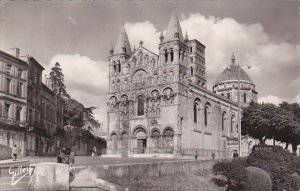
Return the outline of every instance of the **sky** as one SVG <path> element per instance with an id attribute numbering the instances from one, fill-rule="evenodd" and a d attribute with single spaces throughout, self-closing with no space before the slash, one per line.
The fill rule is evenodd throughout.
<path id="1" fill-rule="evenodd" d="M 190 39 L 196 39 L 206 46 L 206 61 L 208 86 L 210 90 L 218 76 L 230 63 L 230 59 L 233 51 L 237 61 L 242 65 L 252 65 L 251 69 L 244 68 L 256 86 L 259 102 L 269 102 L 277 104 L 282 101 L 295 102 L 300 102 L 300 1 L 278 0 L 216 0 L 142 1 L 138 0 L 126 1 L 103 1 L 99 0 L 63 1 L 54 0 L 26 1 L 10 1 L 0 0 L 0 50 L 13 54 L 13 47 L 20 48 L 21 56 L 30 55 L 40 62 L 46 69 L 43 74 L 48 75 L 51 67 L 57 62 L 59 62 L 65 76 L 65 83 L 70 96 L 82 102 L 86 107 L 93 106 L 99 107 L 95 112 L 95 117 L 106 125 L 106 95 L 108 88 L 108 56 L 111 45 L 115 46 L 120 30 L 120 26 L 124 24 L 132 47 L 137 46 L 140 39 L 144 42 L 143 46 L 156 53 L 158 52 L 159 35 L 161 31 L 165 33 L 172 12 L 175 7 L 184 35 L 186 31 Z"/>

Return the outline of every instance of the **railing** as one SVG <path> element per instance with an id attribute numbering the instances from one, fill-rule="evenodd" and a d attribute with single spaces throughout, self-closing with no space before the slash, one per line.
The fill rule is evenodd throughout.
<path id="1" fill-rule="evenodd" d="M 27 126 L 27 122 L 25 121 L 18 121 L 15 119 L 4 117 L 0 117 L 0 121 L 1 121 L 10 125 L 18 125 L 22 127 L 23 127 Z"/>
<path id="2" fill-rule="evenodd" d="M 198 157 L 207 158 L 212 158 L 214 155 L 214 158 L 230 158 L 232 153 L 229 151 L 218 150 L 204 149 L 200 149 L 195 148 L 191 149 L 181 149 L 181 155 L 184 156 L 195 156 L 197 150 L 197 155 Z M 139 148 L 134 148 L 130 149 L 130 153 L 135 154 L 173 154 L 175 148 L 171 147 L 141 147 Z M 129 149 L 127 148 L 119 148 L 117 149 L 102 149 L 102 154 L 108 154 L 106 153 L 115 154 L 119 154 L 123 156 L 128 154 Z"/>
<path id="3" fill-rule="evenodd" d="M 169 154 L 173 154 L 173 149 L 174 151 L 173 147 L 142 147 L 140 148 L 133 148 L 132 151 L 133 154 L 162 154 L 160 153 Z"/>
<path id="4" fill-rule="evenodd" d="M 201 157 L 210 158 L 210 157 L 212 158 L 214 154 L 215 159 L 216 158 L 226 158 L 230 157 L 231 153 L 228 151 L 219 150 L 203 149 L 199 149 L 196 148 L 192 149 L 182 149 L 181 151 L 181 155 L 186 155 L 195 156 L 197 150 L 197 156 Z"/>

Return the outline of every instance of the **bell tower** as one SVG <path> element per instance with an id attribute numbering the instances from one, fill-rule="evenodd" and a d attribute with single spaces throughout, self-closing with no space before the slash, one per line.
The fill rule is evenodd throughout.
<path id="1" fill-rule="evenodd" d="M 123 25 L 122 24 L 119 36 L 115 48 L 111 47 L 110 51 L 109 62 L 109 72 L 110 76 L 119 76 L 123 74 L 124 74 L 124 72 L 125 64 L 124 66 L 125 61 L 129 59 L 129 58 L 132 54 L 131 46 L 130 45 L 127 34 Z"/>

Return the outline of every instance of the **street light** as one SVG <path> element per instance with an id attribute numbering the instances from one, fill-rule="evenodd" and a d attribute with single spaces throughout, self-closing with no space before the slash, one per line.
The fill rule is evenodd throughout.
<path id="1" fill-rule="evenodd" d="M 238 96 L 237 94 L 238 100 L 237 98 L 238 104 L 238 149 L 239 155 L 240 157 L 242 153 L 241 152 L 241 103 L 240 99 L 241 95 L 240 88 L 241 90 L 240 73 L 241 67 L 246 66 L 249 70 L 251 67 L 251 65 L 241 65 L 238 63 L 237 62 L 238 72 Z M 235 57 L 233 53 L 231 60 L 232 60 L 232 64 L 236 64 L 235 61 Z M 230 66 L 227 68 L 230 69 Z"/>

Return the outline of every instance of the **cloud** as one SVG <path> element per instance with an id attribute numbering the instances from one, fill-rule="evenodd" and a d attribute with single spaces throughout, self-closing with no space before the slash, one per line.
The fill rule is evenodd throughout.
<path id="1" fill-rule="evenodd" d="M 258 100 L 259 103 L 272 103 L 276 105 L 279 105 L 281 102 L 286 101 L 288 101 L 284 99 L 273 95 L 269 95 L 265 97 L 260 97 Z"/>
<path id="2" fill-rule="evenodd" d="M 207 78 L 210 88 L 218 76 L 230 63 L 232 52 L 234 52 L 238 63 L 247 65 L 250 64 L 254 67 L 247 71 L 249 75 L 255 83 L 260 96 L 259 101 L 269 102 L 277 104 L 283 101 L 299 101 L 300 95 L 297 86 L 299 87 L 299 79 L 297 70 L 300 58 L 300 45 L 288 43 L 278 40 L 275 42 L 264 30 L 262 25 L 258 23 L 248 24 L 242 24 L 231 18 L 205 17 L 199 14 L 191 14 L 187 16 L 181 16 L 181 21 L 182 31 L 187 31 L 190 39 L 197 39 L 206 46 L 206 56 Z M 108 64 L 103 61 L 96 61 L 84 56 L 77 54 L 72 55 L 56 55 L 51 60 L 51 67 L 58 61 L 61 65 L 64 74 L 68 92 L 75 98 L 87 106 L 97 106 L 101 107 L 94 114 L 102 121 L 106 121 L 106 94 L 108 87 Z M 159 35 L 160 33 L 154 24 L 149 21 L 134 23 L 125 23 L 125 27 L 131 44 L 137 47 L 140 40 L 144 42 L 143 46 L 154 52 L 158 53 Z M 293 85 L 295 88 L 290 88 L 289 85 Z"/>
<path id="3" fill-rule="evenodd" d="M 68 15 L 67 20 L 73 24 L 73 25 L 77 25 L 77 23 L 76 19 L 70 16 L 69 17 Z"/>
<path id="4" fill-rule="evenodd" d="M 67 91 L 70 95 L 73 98 L 84 104 L 86 107 L 95 106 L 100 108 L 95 110 L 95 116 L 100 122 L 105 122 L 106 118 L 106 94 L 108 90 L 108 63 L 101 61 L 95 61 L 85 56 L 82 56 L 78 54 L 70 55 L 55 55 L 51 60 L 49 64 L 47 70 L 49 74 L 50 68 L 54 66 L 56 62 L 59 62 L 61 68 L 64 75 L 65 84 L 67 88 Z"/>
<path id="5" fill-rule="evenodd" d="M 155 53 L 158 53 L 159 36 L 160 32 L 160 31 L 157 30 L 151 22 L 147 21 L 143 22 L 133 23 L 125 23 L 125 28 L 127 32 L 130 43 L 131 43 L 132 49 L 133 49 L 135 45 L 136 49 L 139 45 L 139 43 L 142 39 L 143 43 L 143 46 Z"/>
<path id="6" fill-rule="evenodd" d="M 260 97 L 258 100 L 259 103 L 272 103 L 276 105 L 278 105 L 282 102 L 285 101 L 291 103 L 295 103 L 295 102 L 300 104 L 300 94 L 299 94 L 294 97 L 295 98 L 288 99 L 277 97 L 279 96 L 269 95 L 264 97 Z"/>
<path id="7" fill-rule="evenodd" d="M 251 69 L 244 68 L 255 84 L 260 96 L 265 97 L 268 95 L 275 95 L 279 97 L 285 97 L 290 99 L 299 93 L 299 89 L 295 88 L 288 88 L 289 84 L 299 84 L 299 79 L 297 80 L 299 73 L 300 45 L 285 42 L 284 39 L 273 40 L 272 37 L 265 32 L 263 26 L 259 23 L 246 24 L 240 23 L 232 18 L 220 18 L 211 16 L 207 17 L 197 13 L 186 16 L 181 16 L 182 20 L 180 21 L 183 32 L 187 31 L 189 39 L 196 39 L 206 46 L 206 61 L 208 88 L 210 89 L 221 72 L 231 63 L 230 59 L 233 51 L 237 62 L 243 65 L 252 65 Z M 139 40 L 145 41 L 144 46 L 152 51 L 157 52 L 158 48 L 159 38 L 158 40 L 159 33 L 156 27 L 149 21 L 135 23 L 127 23 L 125 24 L 129 39 L 132 44 L 136 44 Z"/>

